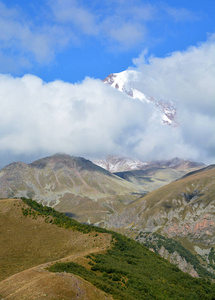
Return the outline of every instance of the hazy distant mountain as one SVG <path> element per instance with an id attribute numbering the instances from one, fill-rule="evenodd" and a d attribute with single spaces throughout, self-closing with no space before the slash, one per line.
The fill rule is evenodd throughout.
<path id="1" fill-rule="evenodd" d="M 169 168 L 173 169 L 186 171 L 186 173 L 188 173 L 190 169 L 195 168 L 193 169 L 201 168 L 205 166 L 203 163 L 195 162 L 187 159 L 179 158 L 177 157 L 172 159 L 166 160 L 161 160 L 146 162 L 142 162 L 142 161 L 124 156 L 116 155 L 110 155 L 104 158 L 91 160 L 93 163 L 113 173 L 117 172 L 121 172 L 135 170 L 144 170 L 154 168 Z"/>
<path id="2" fill-rule="evenodd" d="M 36 199 L 46 205 L 51 206 L 60 211 L 68 213 L 83 222 L 95 223 L 100 221 L 110 214 L 137 198 L 135 194 L 140 192 L 140 188 L 129 182 L 124 180 L 119 177 L 83 158 L 60 154 L 40 159 L 30 164 L 25 164 L 21 162 L 12 163 L 4 168 L 0 171 L 0 197 L 5 198 L 25 196 L 24 197 Z"/>
<path id="3" fill-rule="evenodd" d="M 180 158 L 175 158 L 170 160 L 156 161 L 145 163 L 135 159 L 128 158 L 124 156 L 113 156 L 108 156 L 103 159 L 93 160 L 93 162 L 101 167 L 130 182 L 140 186 L 147 192 L 154 190 L 171 182 L 180 178 L 187 173 L 204 167 L 204 164 L 191 161 Z"/>
<path id="4" fill-rule="evenodd" d="M 119 73 L 113 73 L 107 76 L 103 81 L 104 83 L 108 84 L 113 87 L 120 91 L 125 93 L 129 96 L 133 98 L 138 99 L 142 102 L 149 102 L 154 104 L 155 108 L 159 109 L 162 113 L 162 123 L 174 126 L 177 126 L 176 115 L 176 109 L 172 101 L 166 101 L 163 99 L 158 99 L 153 97 L 153 95 L 146 95 L 138 89 L 137 84 L 134 83 L 139 83 L 139 78 L 138 78 L 140 73 L 137 71 L 131 70 L 127 70 Z"/>
<path id="5" fill-rule="evenodd" d="M 93 160 L 93 163 L 113 173 L 116 172 L 120 172 L 132 170 L 140 170 L 144 168 L 148 164 L 135 159 L 130 158 L 123 156 L 118 156 L 110 155 L 106 157 L 101 159 Z"/>

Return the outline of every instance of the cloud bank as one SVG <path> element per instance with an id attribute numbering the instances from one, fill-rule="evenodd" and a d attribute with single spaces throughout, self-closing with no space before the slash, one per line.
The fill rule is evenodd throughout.
<path id="1" fill-rule="evenodd" d="M 182 52 L 174 52 L 165 58 L 147 57 L 147 52 L 143 51 L 138 58 L 132 60 L 136 66 L 136 70 L 140 71 L 138 80 L 132 82 L 131 84 L 148 95 L 153 95 L 154 97 L 172 100 L 176 103 L 177 109 L 177 116 L 180 128 L 180 140 L 184 149 L 189 148 L 187 154 L 196 159 L 202 159 L 214 161 L 215 157 L 215 90 L 215 35 L 211 35 L 206 43 L 202 43 L 195 47 L 191 47 Z M 177 147 L 181 143 L 177 142 Z"/>
<path id="2" fill-rule="evenodd" d="M 100 80 L 86 78 L 83 82 L 74 84 L 61 81 L 46 83 L 36 76 L 26 75 L 20 78 L 7 75 L 0 75 L 0 118 L 1 122 L 0 135 L 0 152 L 3 160 L 6 154 L 10 156 L 11 161 L 22 155 L 35 155 L 40 156 L 62 152 L 74 155 L 89 157 L 99 157 L 111 154 L 122 154 L 140 158 L 144 161 L 159 159 L 169 159 L 177 156 L 210 163 L 214 162 L 215 148 L 215 120 L 214 116 L 215 108 L 215 66 L 214 62 L 215 52 L 215 43 L 212 37 L 207 42 L 183 52 L 175 52 L 165 58 L 151 57 L 143 60 L 143 55 L 135 61 L 139 76 L 130 84 L 143 91 L 146 95 L 176 101 L 178 124 L 177 128 L 161 124 L 160 112 L 150 103 L 143 103 L 124 94 L 106 85 Z"/>
<path id="3" fill-rule="evenodd" d="M 99 80 L 87 78 L 80 84 L 72 84 L 59 81 L 48 83 L 44 83 L 40 78 L 30 75 L 26 75 L 21 78 L 15 78 L 1 74 L 0 79 L 0 101 L 1 107 L 0 114 L 1 122 L 0 145 L 0 150 L 5 152 L 9 151 L 16 154 L 49 153 L 62 152 L 79 155 L 90 156 L 97 156 L 114 152 L 119 152 L 127 149 L 137 142 L 135 137 L 139 134 L 148 126 L 149 119 L 153 113 L 153 108 L 148 105 L 143 105 L 139 102 L 131 99 L 115 90 L 107 86 Z"/>

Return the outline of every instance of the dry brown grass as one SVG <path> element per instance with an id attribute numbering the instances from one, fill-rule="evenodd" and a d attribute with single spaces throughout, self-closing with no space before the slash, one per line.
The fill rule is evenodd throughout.
<path id="1" fill-rule="evenodd" d="M 194 174 L 181 179 L 177 181 L 173 182 L 147 194 L 146 196 L 131 204 L 127 207 L 137 207 L 141 206 L 142 201 L 146 201 L 146 204 L 149 209 L 149 214 L 157 210 L 163 209 L 163 205 L 166 201 L 171 200 L 178 197 L 183 193 L 190 193 L 195 189 L 198 189 L 201 194 L 197 199 L 202 201 L 206 204 L 210 201 L 214 199 L 215 191 L 215 168 L 207 170 L 202 172 L 198 172 Z"/>
<path id="2" fill-rule="evenodd" d="M 20 273 L 16 274 L 0 283 L 0 292 L 5 299 L 12 300 L 16 299 L 20 300 L 43 299 L 51 299 L 49 300 L 58 299 L 60 300 L 65 299 L 86 299 L 105 300 L 112 299 L 112 297 L 106 294 L 88 282 L 84 280 L 79 277 L 72 274 L 62 273 L 51 273 L 38 266 L 32 269 L 27 270 Z"/>
<path id="3" fill-rule="evenodd" d="M 110 244 L 111 236 L 108 234 L 101 234 L 97 233 L 84 234 L 80 232 L 60 228 L 55 225 L 45 223 L 42 217 L 35 219 L 28 217 L 24 217 L 21 209 L 24 205 L 21 200 L 9 199 L 5 200 L 0 200 L 0 226 L 1 230 L 0 239 L 0 255 L 1 259 L 0 266 L 0 280 L 5 280 L 0 283 L 0 294 L 6 299 L 43 299 L 42 293 L 48 295 L 45 299 L 76 299 L 78 293 L 76 288 L 68 289 L 67 286 L 76 286 L 83 285 L 86 290 L 79 299 L 106 299 L 97 297 L 93 294 L 93 298 L 89 298 L 85 293 L 99 293 L 95 287 L 89 289 L 90 284 L 74 276 L 64 276 L 57 274 L 52 274 L 37 265 L 39 265 L 60 259 L 67 260 L 72 260 L 90 253 L 95 252 L 104 251 Z M 60 293 L 60 298 L 56 295 Z M 52 289 L 53 293 L 49 293 Z"/>

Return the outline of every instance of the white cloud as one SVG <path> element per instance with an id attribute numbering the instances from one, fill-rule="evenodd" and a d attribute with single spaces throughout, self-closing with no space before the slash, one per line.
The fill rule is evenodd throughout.
<path id="1" fill-rule="evenodd" d="M 172 18 L 177 22 L 179 22 L 190 21 L 190 22 L 199 20 L 200 16 L 201 15 L 194 14 L 193 12 L 182 7 L 180 8 L 171 7 L 164 3 L 163 8 L 166 14 L 170 16 Z"/>
<path id="2" fill-rule="evenodd" d="M 58 22 L 74 24 L 76 28 L 77 29 L 83 32 L 84 34 L 95 35 L 98 33 L 98 25 L 96 21 L 96 15 L 92 13 L 89 9 L 85 7 L 80 5 L 80 3 L 74 0 L 54 0 L 50 1 L 49 2 L 52 10 L 55 17 Z"/>
<path id="3" fill-rule="evenodd" d="M 174 52 L 165 58 L 149 57 L 147 63 L 141 64 L 147 60 L 140 61 L 141 63 L 137 68 L 143 74 L 138 88 L 143 90 L 147 94 L 152 94 L 157 97 L 161 97 L 170 99 L 174 99 L 189 107 L 191 106 L 193 110 L 199 110 L 201 109 L 210 113 L 215 104 L 214 100 L 215 90 L 214 80 L 215 76 L 215 64 L 214 60 L 215 52 L 215 43 L 213 35 L 207 42 L 203 43 L 196 47 L 191 47 L 182 52 Z"/>
<path id="4" fill-rule="evenodd" d="M 142 42 L 145 37 L 146 30 L 143 24 L 146 21 L 150 19 L 154 16 L 152 6 L 148 5 L 141 5 L 141 7 L 134 3 L 131 5 L 127 3 L 114 2 L 107 6 L 105 4 L 101 7 L 98 8 L 94 7 L 91 9 L 85 5 L 81 4 L 75 0 L 71 1 L 65 0 L 51 0 L 49 3 L 55 17 L 58 22 L 72 26 L 80 34 L 95 36 L 102 41 L 108 41 L 110 47 L 114 45 L 119 47 L 117 49 L 123 48 L 123 50 L 132 48 Z"/>
<path id="5" fill-rule="evenodd" d="M 214 162 L 215 146 L 215 121 L 214 117 L 215 105 L 215 89 L 214 85 L 215 77 L 214 59 L 215 55 L 215 43 L 211 38 L 209 41 L 183 52 L 176 52 L 165 58 L 149 58 L 149 62 L 139 66 L 139 77 L 134 77 L 133 87 L 137 87 L 147 95 L 165 99 L 177 100 L 177 116 L 179 124 L 177 128 L 160 124 L 161 116 L 152 103 L 142 103 L 106 85 L 99 80 L 87 78 L 80 84 L 72 84 L 60 81 L 46 83 L 36 76 L 29 75 L 19 78 L 4 75 L 0 75 L 0 118 L 1 122 L 0 139 L 0 151 L 3 155 L 10 152 L 11 160 L 16 155 L 52 154 L 56 152 L 61 152 L 88 157 L 96 157 L 111 154 L 125 154 L 138 157 L 143 160 L 166 159 L 177 156 L 202 161 L 209 163 Z"/>
<path id="6" fill-rule="evenodd" d="M 20 68 L 29 68 L 33 63 L 46 64 L 50 62 L 54 58 L 56 53 L 68 44 L 69 41 L 75 41 L 75 36 L 70 32 L 65 33 L 65 28 L 64 28 L 58 24 L 46 23 L 42 20 L 38 24 L 24 13 L 20 8 L 9 9 L 0 1 L 0 26 L 1 30 L 0 35 L 0 45 L 1 49 L 0 56 L 0 65 L 1 71 L 10 72 L 16 71 Z M 38 18 L 42 19 L 42 14 Z"/>
<path id="7" fill-rule="evenodd" d="M 146 64 L 147 62 L 146 60 L 148 52 L 148 49 L 145 49 L 140 53 L 139 57 L 133 59 L 132 61 L 135 66 L 138 67 L 138 66 Z"/>
<path id="8" fill-rule="evenodd" d="M 164 58 L 152 57 L 147 57 L 147 52 L 143 51 L 138 58 L 133 61 L 141 75 L 131 84 L 149 96 L 173 100 L 177 101 L 179 128 L 174 128 L 160 124 L 160 117 L 152 105 L 136 101 L 105 85 L 101 81 L 87 78 L 80 84 L 71 84 L 59 81 L 46 83 L 36 76 L 28 75 L 21 78 L 16 78 L 5 75 L 0 75 L 0 118 L 1 122 L 0 135 L 0 151 L 3 155 L 10 152 L 11 160 L 16 155 L 52 154 L 56 152 L 65 152 L 70 154 L 88 156 L 98 156 L 115 153 L 136 156 L 144 160 L 153 159 L 162 159 L 180 156 L 212 162 L 214 158 L 215 132 L 214 134 L 215 122 L 214 115 L 215 107 L 215 44 L 212 36 L 208 41 L 195 47 L 191 47 L 183 52 L 175 52 Z M 121 12 L 118 7 L 110 9 L 109 14 L 105 16 L 101 14 L 98 18 L 87 9 L 76 2 L 53 2 L 49 3 L 72 5 L 61 11 L 59 6 L 55 16 L 58 20 L 57 24 L 45 24 L 38 26 L 25 19 L 21 11 L 8 9 L 0 1 L 0 44 L 2 49 L 0 53 L 0 65 L 4 68 L 14 68 L 16 57 L 19 65 L 28 66 L 34 61 L 43 63 L 47 60 L 52 59 L 59 49 L 65 47 L 70 41 L 78 41 L 79 37 L 68 24 L 74 23 L 84 35 L 93 35 L 100 34 L 111 40 L 125 47 L 135 46 L 138 41 L 145 38 L 145 22 L 139 14 L 135 23 L 131 22 L 136 6 L 129 12 L 126 6 Z M 153 19 L 155 12 L 150 5 L 145 12 L 145 20 Z M 12 49 L 8 56 L 7 49 Z M 81 13 L 74 18 L 77 12 Z"/>
<path id="9" fill-rule="evenodd" d="M 21 78 L 15 78 L 3 75 L 0 78 L 0 87 L 1 92 L 0 99 L 1 111 L 0 116 L 1 120 L 0 151 L 9 151 L 15 154 L 32 154 L 42 152 L 49 153 L 62 152 L 79 155 L 92 155 L 97 156 L 105 154 L 125 152 L 132 147 L 138 142 L 135 135 L 137 135 L 144 131 L 152 113 L 152 109 L 151 105 L 143 105 L 137 101 L 132 100 L 115 90 L 105 85 L 99 80 L 95 80 L 87 78 L 82 84 L 77 84 L 73 85 L 59 81 L 52 82 L 47 84 L 37 77 L 31 75 L 27 75 Z M 131 135 L 134 138 L 129 142 Z"/>
<path id="10" fill-rule="evenodd" d="M 133 86 L 141 90 L 147 95 L 175 101 L 178 108 L 177 118 L 180 126 L 178 130 L 179 134 L 176 148 L 172 152 L 179 155 L 184 152 L 189 156 L 199 160 L 212 161 L 215 159 L 215 120 L 214 116 L 215 108 L 215 63 L 214 59 L 215 55 L 215 45 L 214 36 L 211 36 L 208 41 L 195 47 L 191 47 L 182 52 L 175 52 L 164 58 L 150 57 L 144 59 L 143 55 L 133 62 L 137 64 L 140 63 L 137 68 L 140 72 L 141 76 L 136 82 L 133 82 Z M 174 151 L 178 148 L 182 149 L 179 151 Z"/>
<path id="11" fill-rule="evenodd" d="M 109 47 L 114 46 L 123 51 L 131 49 L 143 44 L 147 38 L 147 22 L 155 20 L 157 13 L 157 8 L 147 3 L 141 3 L 138 1 L 133 1 L 132 4 L 128 1 L 112 1 L 108 13 L 103 15 L 100 23 L 101 31 L 108 40 L 110 44 Z"/>
<path id="12" fill-rule="evenodd" d="M 163 7 L 161 4 L 153 5 L 136 0 L 131 3 L 128 1 L 106 1 L 101 4 L 96 1 L 88 2 L 73 0 L 45 0 L 42 6 L 41 3 L 23 6 L 18 3 L 14 6 L 10 5 L 5 1 L 5 4 L 0 0 L 0 66 L 1 72 L 14 72 L 17 70 L 29 70 L 31 67 L 39 65 L 46 65 L 54 61 L 57 55 L 64 50 L 83 45 L 87 48 L 88 42 L 98 43 L 98 47 L 114 50 L 114 52 L 123 51 L 128 51 L 145 47 L 147 43 L 154 43 L 159 37 L 154 35 L 153 28 L 153 24 L 160 24 L 162 27 L 162 22 L 168 18 L 168 22 L 172 22 L 168 16 L 173 14 L 175 19 L 184 17 L 184 20 L 188 20 L 191 12 L 182 9 L 178 9 L 167 6 Z M 33 6 L 33 10 L 28 9 Z"/>
<path id="13" fill-rule="evenodd" d="M 132 22 L 122 22 L 121 25 L 118 21 L 115 25 L 111 17 L 103 23 L 104 29 L 105 32 L 110 40 L 116 42 L 119 47 L 120 45 L 120 48 L 125 50 L 126 49 L 132 48 L 143 40 L 145 36 L 145 27 L 140 24 L 136 24 Z"/>

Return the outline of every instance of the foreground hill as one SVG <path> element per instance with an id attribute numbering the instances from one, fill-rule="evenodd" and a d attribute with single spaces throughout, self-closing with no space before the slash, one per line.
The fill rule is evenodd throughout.
<path id="1" fill-rule="evenodd" d="M 45 215 L 35 215 L 31 217 L 27 217 L 26 213 L 28 206 L 22 200 L 16 199 L 0 199 L 0 228 L 2 228 L 0 239 L 0 244 L 4 246 L 0 248 L 0 257 L 2 258 L 0 262 L 0 297 L 6 299 L 44 299 L 73 299 L 80 293 L 80 299 L 112 299 L 92 285 L 74 276 L 64 276 L 48 273 L 44 268 L 48 262 L 54 261 L 65 258 L 72 261 L 84 256 L 87 254 L 101 251 L 109 246 L 111 241 L 111 235 L 92 232 L 85 233 L 75 230 L 69 230 L 49 222 L 54 219 Z M 29 214 L 34 211 L 33 208 Z"/>
<path id="2" fill-rule="evenodd" d="M 0 225 L 1 231 L 0 240 L 0 244 L 5 246 L 0 246 L 0 257 L 2 258 L 0 264 L 0 280 L 7 278 L 9 276 L 21 271 L 46 262 L 56 260 L 72 254 L 79 254 L 87 250 L 92 251 L 98 247 L 107 247 L 110 242 L 110 236 L 103 234 L 102 239 L 98 235 L 94 237 L 95 234 L 89 235 L 76 231 L 66 230 L 50 223 L 51 219 L 49 220 L 41 216 L 35 217 L 26 217 L 22 211 L 28 207 L 21 199 L 0 199 Z"/>
<path id="3" fill-rule="evenodd" d="M 165 240 L 164 237 L 178 241 L 193 254 L 198 257 L 203 266 L 213 272 L 215 269 L 215 253 L 214 249 L 215 245 L 215 165 L 213 165 L 188 174 L 181 179 L 171 183 L 142 197 L 130 204 L 120 212 L 110 217 L 109 226 L 115 228 L 119 229 L 136 239 L 162 252 L 162 255 L 168 258 L 170 251 L 174 252 L 174 248 L 177 244 L 172 244 L 173 249 L 161 248 L 164 244 L 173 243 L 169 240 Z M 160 238 L 155 233 L 163 235 Z"/>
<path id="4" fill-rule="evenodd" d="M 105 219 L 107 215 L 117 211 L 125 205 L 137 198 L 135 194 L 140 192 L 141 188 L 131 183 L 116 176 L 104 169 L 83 158 L 60 154 L 57 154 L 52 156 L 40 159 L 30 164 L 25 164 L 21 162 L 12 163 L 0 171 L 0 197 L 26 197 L 36 199 L 46 205 L 54 207 L 58 210 L 69 214 L 82 222 L 94 223 L 99 222 Z"/>
<path id="5" fill-rule="evenodd" d="M 203 280 L 195 279 L 179 270 L 168 262 L 138 243 L 114 232 L 108 232 L 103 229 L 81 224 L 50 208 L 41 205 L 34 201 L 23 199 L 24 203 L 19 200 L 0 200 L 0 212 L 6 222 L 4 226 L 3 236 L 4 242 L 4 256 L 7 260 L 8 270 L 4 280 L 0 282 L 0 296 L 5 299 L 105 299 L 196 299 L 213 299 L 215 292 L 215 285 Z M 16 246 L 13 242 L 16 235 L 20 242 L 20 249 L 16 257 Z M 37 253 L 40 248 L 44 264 L 36 265 L 41 257 Z M 13 269 L 16 264 L 21 266 L 22 272 Z M 29 257 L 35 258 L 34 262 L 30 261 Z M 62 234 L 54 236 L 54 232 Z M 36 236 L 38 240 L 36 244 L 34 241 Z M 45 255 L 49 252 L 54 252 L 50 255 Z M 67 243 L 63 240 L 66 236 Z M 54 258 L 54 263 L 49 261 Z M 31 247 L 30 252 L 27 247 Z"/>

